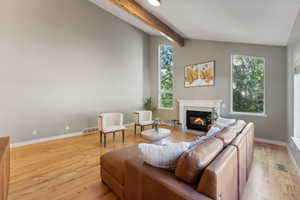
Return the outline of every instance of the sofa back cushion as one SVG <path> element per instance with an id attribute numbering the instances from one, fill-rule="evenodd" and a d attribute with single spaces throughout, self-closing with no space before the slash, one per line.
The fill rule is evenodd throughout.
<path id="1" fill-rule="evenodd" d="M 213 137 L 207 140 L 200 144 L 196 145 L 191 149 L 183 153 L 180 157 L 177 163 L 175 172 L 175 176 L 185 182 L 189 184 L 193 184 L 197 183 L 202 172 L 205 167 L 217 156 L 219 152 L 221 152 L 223 148 L 223 144 L 222 140 Z"/>
<path id="2" fill-rule="evenodd" d="M 199 192 L 207 196 L 212 199 L 218 200 L 222 199 L 223 200 L 238 200 L 238 161 L 237 150 L 235 146 L 229 145 L 214 159 L 204 171 L 196 189 Z"/>
<path id="3" fill-rule="evenodd" d="M 226 146 L 231 143 L 238 134 L 243 130 L 246 125 L 246 122 L 243 120 L 238 120 L 234 125 L 224 128 L 223 130 L 218 133 L 217 133 L 215 137 L 220 139 L 223 140 L 225 146 Z"/>

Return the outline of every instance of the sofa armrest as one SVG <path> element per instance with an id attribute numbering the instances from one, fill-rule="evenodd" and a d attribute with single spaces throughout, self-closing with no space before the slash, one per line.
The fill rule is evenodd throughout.
<path id="1" fill-rule="evenodd" d="M 193 187 L 182 182 L 176 179 L 173 173 L 157 168 L 150 166 L 146 164 L 140 159 L 135 158 L 130 160 L 125 161 L 125 186 L 124 190 L 125 194 L 125 200 L 155 200 L 159 199 L 170 200 L 212 200 L 204 195 L 196 191 Z"/>

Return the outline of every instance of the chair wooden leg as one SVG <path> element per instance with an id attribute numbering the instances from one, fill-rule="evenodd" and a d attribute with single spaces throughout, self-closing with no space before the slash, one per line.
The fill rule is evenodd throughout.
<path id="1" fill-rule="evenodd" d="M 144 130 L 144 126 L 141 126 L 141 132 L 145 131 Z"/>
<path id="2" fill-rule="evenodd" d="M 124 145 L 125 137 L 125 130 L 122 130 L 122 139 Z"/>
<path id="3" fill-rule="evenodd" d="M 113 140 L 115 143 L 115 132 L 113 132 Z"/>
<path id="4" fill-rule="evenodd" d="M 135 123 L 134 128 L 134 132 L 136 136 L 136 131 L 137 125 Z"/>
<path id="5" fill-rule="evenodd" d="M 102 131 L 99 131 L 100 135 L 100 144 L 102 144 L 102 135 L 103 135 Z"/>
<path id="6" fill-rule="evenodd" d="M 104 133 L 104 147 L 106 147 L 106 133 Z"/>

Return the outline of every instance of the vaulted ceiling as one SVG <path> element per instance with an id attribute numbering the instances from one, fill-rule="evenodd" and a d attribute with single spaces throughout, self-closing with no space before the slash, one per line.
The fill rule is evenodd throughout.
<path id="1" fill-rule="evenodd" d="M 154 7 L 149 4 L 147 0 L 135 0 L 150 12 L 182 36 L 189 39 L 196 39 L 222 41 L 247 43 L 273 45 L 286 45 L 293 25 L 300 7 L 300 0 L 209 0 L 161 0 L 161 7 Z M 113 4 L 108 0 L 89 0 L 127 22 L 151 35 L 161 35 L 158 31 L 145 24 L 135 17 Z"/>

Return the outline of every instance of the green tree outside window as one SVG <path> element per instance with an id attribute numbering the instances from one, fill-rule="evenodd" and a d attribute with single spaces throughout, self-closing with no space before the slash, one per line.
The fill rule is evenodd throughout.
<path id="1" fill-rule="evenodd" d="M 264 86 L 265 78 L 265 58 L 259 58 L 248 56 L 240 56 L 236 55 L 232 57 L 232 96 L 233 94 L 232 101 L 232 111 L 235 112 L 256 113 L 261 114 L 265 113 L 264 102 L 264 92 L 265 84 Z"/>
<path id="2" fill-rule="evenodd" d="M 160 45 L 159 48 L 159 81 L 160 79 L 159 86 L 159 107 L 162 108 L 172 108 L 173 106 L 173 74 L 172 70 L 173 64 L 173 50 L 172 46 L 164 45 Z"/>

